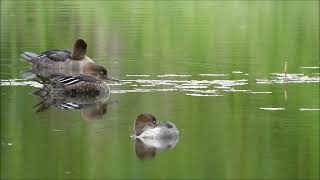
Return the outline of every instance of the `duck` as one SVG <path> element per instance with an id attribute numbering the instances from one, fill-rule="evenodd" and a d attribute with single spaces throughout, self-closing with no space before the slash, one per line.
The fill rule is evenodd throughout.
<path id="1" fill-rule="evenodd" d="M 176 139 L 178 138 L 179 132 L 175 125 L 171 122 L 161 122 L 159 123 L 154 115 L 147 113 L 143 113 L 139 115 L 138 115 L 135 121 L 134 126 L 134 138 L 145 139 L 165 139 L 163 140 L 170 139 Z"/>
<path id="2" fill-rule="evenodd" d="M 179 131 L 173 123 L 169 122 L 164 122 L 158 123 L 154 115 L 146 113 L 138 115 L 134 124 L 134 135 L 132 136 L 134 140 L 136 157 L 141 160 L 149 160 L 153 159 L 156 155 L 157 151 L 161 152 L 169 149 L 173 149 L 179 141 Z"/>
<path id="3" fill-rule="evenodd" d="M 117 81 L 117 80 L 108 75 L 107 69 L 101 65 L 96 64 L 91 58 L 86 55 L 87 43 L 82 39 L 77 39 L 74 44 L 72 51 L 68 50 L 50 50 L 43 52 L 39 55 L 35 53 L 31 52 L 23 52 L 20 56 L 28 62 L 32 64 L 32 70 L 35 74 L 39 74 L 43 77 L 49 77 L 52 75 L 60 74 L 63 75 L 68 75 L 83 74 L 95 77 L 100 79 L 111 80 Z"/>
<path id="4" fill-rule="evenodd" d="M 53 107 L 69 111 L 75 110 L 76 111 L 80 111 L 83 119 L 87 121 L 102 119 L 107 112 L 109 106 L 116 102 L 112 101 L 109 101 L 109 94 L 101 95 L 97 96 L 79 95 L 75 97 L 69 96 L 60 96 L 62 95 L 56 96 L 49 94 L 43 87 L 38 89 L 34 92 L 32 94 L 40 98 L 40 102 L 32 106 L 37 110 L 34 112 L 39 113 L 44 112 Z"/>
<path id="5" fill-rule="evenodd" d="M 79 97 L 81 98 L 85 98 L 89 97 L 90 98 L 94 97 L 98 99 L 104 97 L 109 97 L 110 93 L 110 89 L 108 85 L 104 80 L 96 78 L 95 77 L 82 74 L 74 75 L 63 75 L 59 74 L 57 75 L 53 75 L 49 77 L 44 77 L 37 75 L 41 81 L 38 81 L 43 87 L 35 93 L 43 97 L 47 96 L 62 97 L 68 97 L 75 98 Z"/>

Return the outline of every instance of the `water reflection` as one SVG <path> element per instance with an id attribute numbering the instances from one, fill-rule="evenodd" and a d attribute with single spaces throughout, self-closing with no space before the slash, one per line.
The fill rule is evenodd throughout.
<path id="1" fill-rule="evenodd" d="M 101 119 L 107 112 L 108 108 L 108 106 L 114 103 L 115 102 L 111 102 L 107 99 L 101 98 L 103 99 L 98 99 L 94 97 L 84 97 L 86 96 L 80 97 L 56 96 L 39 96 L 39 94 L 34 93 L 35 95 L 40 97 L 41 98 L 39 103 L 34 106 L 35 109 L 36 107 L 36 112 L 43 112 L 47 110 L 51 107 L 53 106 L 59 108 L 61 108 L 67 110 L 80 110 L 81 112 L 82 117 L 87 120 Z"/>
<path id="2" fill-rule="evenodd" d="M 175 146 L 178 142 L 178 138 L 162 139 L 154 139 L 140 138 L 136 138 L 134 139 L 135 145 L 135 151 L 136 155 L 140 160 L 144 160 L 153 159 L 155 156 L 157 151 L 163 151 L 174 148 Z"/>
<path id="3" fill-rule="evenodd" d="M 33 94 L 41 99 L 39 103 L 34 106 L 36 108 L 36 112 L 43 112 L 47 110 L 52 106 L 68 110 L 72 110 L 76 109 L 80 110 L 83 118 L 87 120 L 100 119 L 106 114 L 108 105 L 113 103 L 108 101 L 110 94 L 110 89 L 106 83 L 102 84 L 95 84 L 99 81 L 94 78 L 82 75 L 72 76 L 54 76 L 47 79 L 39 76 L 42 80 L 38 82 L 43 86 L 37 89 Z"/>

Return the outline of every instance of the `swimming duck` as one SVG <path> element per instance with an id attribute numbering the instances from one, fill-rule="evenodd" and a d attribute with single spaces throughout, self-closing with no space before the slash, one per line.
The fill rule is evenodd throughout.
<path id="1" fill-rule="evenodd" d="M 149 114 L 143 113 L 145 114 L 140 114 L 137 118 L 134 125 L 134 131 L 135 135 L 134 136 L 135 138 L 146 139 L 177 139 L 179 134 L 179 132 L 174 124 L 170 122 L 165 122 L 157 123 L 156 117 L 151 114 Z"/>
<path id="2" fill-rule="evenodd" d="M 102 80 L 88 75 L 81 74 L 79 75 L 72 75 L 68 76 L 62 75 L 53 75 L 48 78 L 37 75 L 41 80 L 40 84 L 43 84 L 43 88 L 37 93 L 41 96 L 50 96 L 73 97 L 71 98 L 80 97 L 95 97 L 99 98 L 102 97 L 109 96 L 110 90 L 108 84 Z"/>
<path id="3" fill-rule="evenodd" d="M 137 118 L 134 125 L 134 133 L 133 137 L 135 141 L 135 152 L 138 158 L 141 160 L 153 159 L 155 156 L 157 151 L 159 150 L 161 151 L 174 148 L 178 142 L 178 138 L 179 132 L 174 124 L 170 122 L 157 123 L 156 119 L 153 115 L 149 114 L 140 114 Z"/>
<path id="4" fill-rule="evenodd" d="M 51 107 L 55 107 L 66 110 L 79 110 L 84 120 L 88 120 L 89 121 L 93 120 L 100 119 L 107 113 L 108 107 L 114 103 L 115 102 L 108 101 L 108 94 L 107 97 L 99 96 L 84 96 L 86 95 L 74 97 L 68 96 L 56 96 L 45 93 L 43 93 L 44 89 L 40 89 L 32 94 L 36 95 L 36 96 L 40 97 L 40 101 L 38 104 L 34 105 L 34 108 L 36 108 L 36 112 L 43 112 L 47 110 Z"/>
<path id="5" fill-rule="evenodd" d="M 102 66 L 97 64 L 90 58 L 86 54 L 87 45 L 85 41 L 81 39 L 77 39 L 74 45 L 72 52 L 68 50 L 51 50 L 44 52 L 39 55 L 32 52 L 25 52 L 20 56 L 22 57 L 32 64 L 32 69 L 35 74 L 39 74 L 43 77 L 49 77 L 52 75 L 58 74 L 67 75 L 84 74 L 96 77 L 96 78 L 110 80 L 116 80 L 109 76 L 106 69 Z"/>

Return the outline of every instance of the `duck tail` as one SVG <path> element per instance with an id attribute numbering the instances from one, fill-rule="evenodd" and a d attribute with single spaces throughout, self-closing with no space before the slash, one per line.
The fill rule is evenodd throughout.
<path id="1" fill-rule="evenodd" d="M 42 85 L 44 87 L 37 89 L 37 90 L 32 93 L 37 96 L 42 96 L 40 97 L 47 95 L 48 93 L 45 87 L 45 82 L 47 81 L 46 78 L 43 77 L 37 74 L 35 75 L 40 79 L 34 79 L 34 81 L 35 81 Z"/>
<path id="2" fill-rule="evenodd" d="M 37 56 L 38 58 L 38 54 L 37 54 L 30 52 L 23 52 L 20 56 L 29 62 L 33 62 L 31 61 L 34 60 Z"/>
<path id="3" fill-rule="evenodd" d="M 35 75 L 42 81 L 36 80 L 36 81 L 41 84 L 45 84 L 49 79 L 45 77 L 38 74 Z"/>
<path id="4" fill-rule="evenodd" d="M 42 86 L 42 88 L 38 89 L 32 93 L 35 95 L 41 97 L 45 97 L 49 95 L 50 95 L 51 90 L 51 86 L 49 85 L 48 84 L 50 80 L 47 78 L 37 74 L 35 75 L 39 78 L 33 80 L 41 84 Z"/>

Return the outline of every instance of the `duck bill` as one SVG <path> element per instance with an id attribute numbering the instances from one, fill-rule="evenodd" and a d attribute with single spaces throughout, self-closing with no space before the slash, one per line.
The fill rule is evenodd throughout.
<path id="1" fill-rule="evenodd" d="M 113 77 L 108 75 L 107 78 L 107 80 L 118 82 L 121 82 L 121 80 L 114 78 Z"/>

